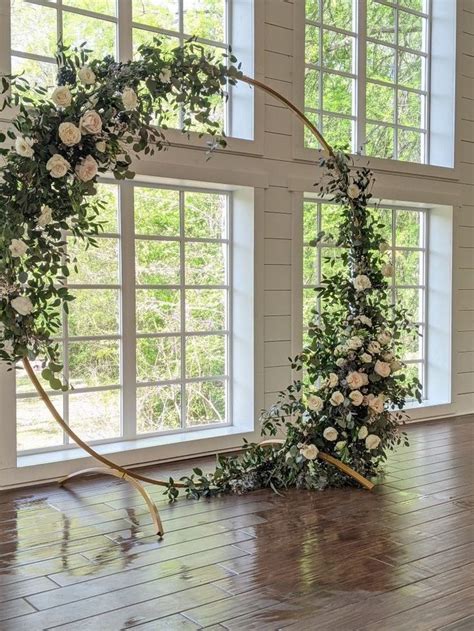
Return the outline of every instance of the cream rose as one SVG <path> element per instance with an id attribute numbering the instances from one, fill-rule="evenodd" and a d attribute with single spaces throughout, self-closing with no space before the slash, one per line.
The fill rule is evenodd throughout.
<path id="1" fill-rule="evenodd" d="M 79 69 L 77 73 L 78 77 L 82 84 L 86 85 L 90 85 L 94 84 L 96 80 L 96 76 L 92 69 L 88 66 L 84 66 Z"/>
<path id="2" fill-rule="evenodd" d="M 392 277 L 394 273 L 394 269 L 392 264 L 386 263 L 388 264 L 383 265 L 382 269 L 382 273 L 384 277 Z"/>
<path id="3" fill-rule="evenodd" d="M 392 339 L 392 338 L 391 334 L 387 331 L 382 331 L 382 332 L 378 334 L 377 338 L 378 342 L 382 345 L 386 345 L 389 344 Z"/>
<path id="4" fill-rule="evenodd" d="M 381 414 L 384 410 L 384 401 L 382 397 L 380 396 L 375 397 L 374 395 L 369 395 L 367 398 L 368 406 L 371 410 L 377 414 Z"/>
<path id="5" fill-rule="evenodd" d="M 358 291 L 363 291 L 372 287 L 371 281 L 370 280 L 368 276 L 361 274 L 362 275 L 357 275 L 353 280 L 353 285 L 357 292 Z"/>
<path id="6" fill-rule="evenodd" d="M 358 439 L 360 440 L 364 440 L 368 435 L 368 430 L 366 426 L 361 426 L 358 432 Z"/>
<path id="7" fill-rule="evenodd" d="M 38 216 L 37 224 L 39 227 L 44 228 L 44 227 L 52 222 L 52 215 L 53 211 L 52 210 L 48 205 L 44 205 L 41 210 L 41 213 L 39 217 Z"/>
<path id="8" fill-rule="evenodd" d="M 33 146 L 35 142 L 33 139 L 27 137 L 19 136 L 15 139 L 15 149 L 16 153 L 22 157 L 32 158 L 34 154 Z"/>
<path id="9" fill-rule="evenodd" d="M 81 139 L 81 132 L 77 126 L 70 122 L 64 122 L 59 125 L 58 131 L 60 140 L 67 146 L 70 147 L 75 145 L 79 143 Z"/>
<path id="10" fill-rule="evenodd" d="M 9 249 L 12 257 L 18 258 L 24 255 L 28 251 L 28 246 L 22 240 L 16 239 L 12 239 L 12 240 L 9 246 Z"/>
<path id="11" fill-rule="evenodd" d="M 18 296 L 11 301 L 11 305 L 16 312 L 23 316 L 30 314 L 33 309 L 33 305 L 31 301 L 28 297 L 24 296 Z"/>
<path id="12" fill-rule="evenodd" d="M 327 440 L 332 442 L 337 440 L 338 435 L 338 431 L 333 427 L 327 427 L 323 432 L 323 437 Z"/>
<path id="13" fill-rule="evenodd" d="M 364 353 L 360 355 L 360 358 L 363 363 L 370 363 L 372 360 L 372 356 L 368 353 L 364 352 Z"/>
<path id="14" fill-rule="evenodd" d="M 389 250 L 390 246 L 386 241 L 384 241 L 379 244 L 379 250 L 382 254 Z"/>
<path id="15" fill-rule="evenodd" d="M 359 197 L 360 193 L 361 192 L 359 187 L 356 184 L 352 184 L 348 186 L 347 193 L 349 198 L 354 199 Z"/>
<path id="16" fill-rule="evenodd" d="M 363 343 L 362 339 L 358 336 L 353 336 L 348 340 L 347 344 L 348 348 L 352 350 L 356 350 L 361 347 Z"/>
<path id="17" fill-rule="evenodd" d="M 98 141 L 95 146 L 98 152 L 99 151 L 101 153 L 105 153 L 106 151 L 106 142 L 103 140 L 99 141 Z"/>
<path id="18" fill-rule="evenodd" d="M 335 391 L 332 395 L 330 399 L 330 403 L 334 406 L 338 406 L 342 404 L 344 401 L 344 395 L 339 391 Z"/>
<path id="19" fill-rule="evenodd" d="M 388 353 L 384 353 L 383 357 L 384 361 L 390 362 L 391 361 L 394 359 L 394 356 L 392 352 L 386 352 Z"/>
<path id="20" fill-rule="evenodd" d="M 375 373 L 384 378 L 386 378 L 390 375 L 391 371 L 390 366 L 387 362 L 382 362 L 384 361 L 377 360 L 375 364 L 374 369 Z"/>
<path id="21" fill-rule="evenodd" d="M 344 354 L 347 350 L 347 347 L 344 345 L 340 344 L 336 346 L 334 350 L 334 353 L 340 355 Z"/>
<path id="22" fill-rule="evenodd" d="M 72 96 L 70 91 L 67 86 L 59 86 L 54 89 L 51 95 L 51 99 L 56 106 L 61 107 L 67 107 L 71 104 L 72 100 Z"/>
<path id="23" fill-rule="evenodd" d="M 346 361 L 345 359 L 341 357 L 342 358 L 338 358 L 335 363 L 339 367 L 341 367 L 345 365 Z"/>
<path id="24" fill-rule="evenodd" d="M 95 135 L 99 134 L 102 130 L 102 120 L 99 114 L 94 110 L 88 110 L 83 115 L 80 120 L 79 127 L 82 134 L 84 135 L 88 134 Z"/>
<path id="25" fill-rule="evenodd" d="M 317 447 L 313 444 L 303 446 L 300 450 L 300 454 L 305 458 L 308 460 L 314 460 L 317 458 L 319 451 Z"/>
<path id="26" fill-rule="evenodd" d="M 59 154 L 54 154 L 48 161 L 46 164 L 46 168 L 50 173 L 51 177 L 55 178 L 59 178 L 64 176 L 68 171 L 70 167 L 70 163 Z"/>
<path id="27" fill-rule="evenodd" d="M 78 163 L 76 167 L 75 171 L 78 177 L 81 181 L 86 182 L 91 180 L 97 175 L 98 171 L 98 165 L 96 161 L 93 157 L 89 155 Z"/>
<path id="28" fill-rule="evenodd" d="M 401 362 L 397 360 L 394 360 L 390 365 L 391 372 L 394 373 L 399 371 L 403 368 L 404 364 Z"/>
<path id="29" fill-rule="evenodd" d="M 307 407 L 311 410 L 317 412 L 319 412 L 323 407 L 324 402 L 323 402 L 322 398 L 316 395 L 309 395 L 307 401 Z"/>
<path id="30" fill-rule="evenodd" d="M 369 327 L 373 326 L 372 325 L 372 320 L 368 317 L 364 315 L 362 315 L 358 317 L 358 320 L 363 324 Z"/>
<path id="31" fill-rule="evenodd" d="M 377 435 L 373 434 L 369 434 L 365 439 L 365 443 L 367 450 L 370 450 L 377 449 L 380 444 L 381 440 Z"/>
<path id="32" fill-rule="evenodd" d="M 334 388 L 338 383 L 339 382 L 338 377 L 335 373 L 330 373 L 327 380 L 327 386 L 330 388 Z"/>
<path id="33" fill-rule="evenodd" d="M 163 83 L 170 83 L 171 81 L 171 69 L 164 67 L 158 76 L 159 80 Z"/>
<path id="34" fill-rule="evenodd" d="M 348 386 L 353 390 L 356 390 L 362 387 L 365 383 L 364 374 L 356 371 L 353 371 L 348 374 L 346 378 Z"/>
<path id="35" fill-rule="evenodd" d="M 136 108 L 138 103 L 138 99 L 137 95 L 133 89 L 127 86 L 122 93 L 122 101 L 123 105 L 126 110 L 132 110 Z"/>
<path id="36" fill-rule="evenodd" d="M 360 391 L 359 390 L 355 390 L 349 394 L 349 398 L 354 406 L 359 406 L 363 403 L 364 397 Z"/>
<path id="37" fill-rule="evenodd" d="M 369 352 L 372 354 L 376 354 L 380 352 L 380 346 L 378 342 L 376 341 L 371 341 L 368 345 L 367 347 Z"/>

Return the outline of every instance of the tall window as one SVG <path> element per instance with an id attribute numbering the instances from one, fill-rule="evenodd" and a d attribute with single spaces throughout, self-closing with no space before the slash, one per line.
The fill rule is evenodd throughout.
<path id="1" fill-rule="evenodd" d="M 231 424 L 231 257 L 231 197 L 230 193 L 179 188 L 162 188 L 149 185 L 123 185 L 101 184 L 98 192 L 104 203 L 104 231 L 97 239 L 98 247 L 87 248 L 68 235 L 67 247 L 71 256 L 77 259 L 78 269 L 67 281 L 75 297 L 63 319 L 62 333 L 58 338 L 64 364 L 64 376 L 73 388 L 63 394 L 52 393 L 52 400 L 72 428 L 88 441 L 106 441 L 154 433 L 185 431 L 196 427 Z M 19 451 L 57 448 L 68 443 L 66 438 L 52 421 L 44 405 L 37 397 L 24 371 L 17 370 L 17 442 Z M 36 361 L 35 370 L 41 373 L 40 363 Z"/>
<path id="2" fill-rule="evenodd" d="M 408 365 L 408 371 L 416 375 L 421 381 L 425 383 L 426 347 L 426 283 L 427 257 L 426 240 L 428 215 L 426 210 L 409 208 L 383 206 L 373 211 L 379 213 L 384 225 L 383 236 L 390 245 L 391 257 L 395 270 L 389 289 L 389 297 L 393 303 L 408 310 L 416 326 L 412 333 L 403 340 L 403 359 Z M 320 303 L 314 291 L 325 275 L 345 270 L 340 257 L 341 249 L 327 243 L 314 247 L 308 244 L 322 231 L 334 235 L 340 223 L 340 211 L 339 206 L 309 198 L 304 201 L 303 270 L 303 328 L 306 332 L 312 308 L 323 309 L 329 306 Z"/>
<path id="3" fill-rule="evenodd" d="M 353 0 L 306 0 L 305 70 L 305 108 L 310 118 L 319 126 L 330 143 L 356 152 L 360 150 L 367 155 L 416 162 L 427 162 L 429 157 L 428 136 L 429 77 L 430 57 L 429 34 L 430 18 L 428 10 L 430 0 L 369 0 L 365 2 Z M 309 136 L 305 139 L 307 146 L 314 146 Z"/>

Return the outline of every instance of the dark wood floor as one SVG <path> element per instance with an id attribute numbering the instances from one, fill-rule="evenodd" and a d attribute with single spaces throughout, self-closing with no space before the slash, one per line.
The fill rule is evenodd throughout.
<path id="1" fill-rule="evenodd" d="M 474 502 L 473 457 L 474 417 L 409 426 L 410 448 L 401 450 L 390 459 L 386 477 L 372 493 L 362 490 L 338 490 L 315 493 L 292 491 L 280 497 L 268 491 L 198 502 L 182 500 L 169 507 L 156 488 L 151 491 L 159 503 L 167 532 L 163 542 L 153 536 L 151 521 L 140 496 L 125 483 L 107 477 L 74 482 L 68 491 L 50 486 L 0 494 L 0 631 L 36 631 L 44 629 L 114 631 L 136 627 L 141 631 L 209 629 L 253 630 L 425 630 L 474 631 Z"/>

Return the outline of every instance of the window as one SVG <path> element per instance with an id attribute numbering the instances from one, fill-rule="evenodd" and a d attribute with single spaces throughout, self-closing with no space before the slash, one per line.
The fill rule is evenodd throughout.
<path id="1" fill-rule="evenodd" d="M 426 382 L 425 368 L 426 362 L 426 331 L 427 327 L 426 308 L 426 272 L 428 265 L 426 242 L 428 214 L 425 209 L 380 206 L 373 211 L 379 213 L 384 225 L 383 236 L 390 245 L 395 271 L 389 290 L 392 302 L 408 310 L 418 326 L 403 342 L 404 355 L 403 360 L 409 365 L 408 370 L 416 375 L 422 383 Z M 311 316 L 311 309 L 316 306 L 318 310 L 331 307 L 320 304 L 313 291 L 320 283 L 323 276 L 344 269 L 339 255 L 341 250 L 326 243 L 313 247 L 308 245 L 322 230 L 330 234 L 338 229 L 339 213 L 339 206 L 309 198 L 304 201 L 303 219 L 304 223 L 303 250 L 303 326 L 305 331 Z"/>
<path id="2" fill-rule="evenodd" d="M 429 38 L 430 20 L 428 0 L 369 0 L 359 3 L 354 0 L 306 0 L 305 68 L 305 109 L 308 115 L 320 128 L 330 144 L 356 152 L 360 150 L 367 155 L 421 163 L 429 161 L 429 130 L 428 125 L 430 58 Z M 314 140 L 307 136 L 306 146 L 314 146 Z"/>
<path id="3" fill-rule="evenodd" d="M 231 424 L 233 420 L 232 401 L 232 193 L 224 191 L 164 187 L 147 184 L 119 185 L 100 184 L 98 193 L 104 202 L 104 232 L 97 238 L 98 248 L 87 248 L 69 236 L 66 241 L 69 253 L 78 260 L 78 272 L 74 272 L 68 282 L 76 298 L 69 306 L 69 313 L 64 315 L 62 333 L 58 339 L 64 362 L 64 376 L 73 389 L 63 394 L 52 393 L 52 399 L 68 424 L 86 440 L 101 442 L 159 433 L 185 431 L 198 427 Z M 53 421 L 22 370 L 17 370 L 17 445 L 19 451 L 47 450 L 67 445 L 67 439 Z M 40 374 L 41 364 L 36 361 L 35 369 Z"/>

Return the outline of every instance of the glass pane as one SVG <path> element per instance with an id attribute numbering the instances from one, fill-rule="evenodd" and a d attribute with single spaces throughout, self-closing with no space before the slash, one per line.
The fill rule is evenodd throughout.
<path id="1" fill-rule="evenodd" d="M 399 5 L 408 8 L 422 12 L 426 12 L 426 4 L 427 0 L 399 0 Z"/>
<path id="2" fill-rule="evenodd" d="M 352 145 L 353 129 L 353 124 L 352 120 L 329 116 L 323 116 L 323 132 L 326 139 L 333 147 L 341 149 L 350 149 Z"/>
<path id="3" fill-rule="evenodd" d="M 424 111 L 425 97 L 416 93 L 398 90 L 398 122 L 402 125 L 421 128 L 424 124 Z"/>
<path id="4" fill-rule="evenodd" d="M 136 309 L 137 331 L 145 333 L 155 333 L 176 332 L 180 330 L 180 290 L 176 289 L 161 289 L 157 290 L 145 289 L 140 289 L 136 291 Z"/>
<path id="5" fill-rule="evenodd" d="M 424 142 L 424 133 L 408 130 L 400 129 L 398 132 L 398 159 L 401 160 L 413 162 L 422 162 L 422 157 Z"/>
<path id="6" fill-rule="evenodd" d="M 11 60 L 12 69 L 12 73 L 16 75 L 22 75 L 24 79 L 28 80 L 29 86 L 40 86 L 44 88 L 53 88 L 56 84 L 57 68 L 55 65 L 28 59 L 21 58 L 13 56 Z M 27 92 L 22 95 L 29 95 Z"/>
<path id="7" fill-rule="evenodd" d="M 143 45 L 151 45 L 156 38 L 158 38 L 163 49 L 170 50 L 179 46 L 179 37 L 177 34 L 175 37 L 152 31 L 150 31 L 140 28 L 133 28 L 132 31 L 133 59 L 136 60 L 140 58 L 140 54 L 138 52 L 139 47 Z M 169 126 L 177 127 L 177 125 L 179 118 L 178 114 L 172 115 L 170 108 L 169 113 L 170 118 L 169 121 Z M 171 125 L 172 120 L 177 124 Z"/>
<path id="8" fill-rule="evenodd" d="M 69 6 L 86 10 L 93 12 L 109 15 L 116 16 L 116 0 L 63 0 L 62 2 L 63 6 Z"/>
<path id="9" fill-rule="evenodd" d="M 186 265 L 185 281 L 187 285 L 222 285 L 226 283 L 225 263 L 227 255 L 227 244 L 218 243 L 197 242 L 193 243 L 186 243 L 185 247 Z"/>
<path id="10" fill-rule="evenodd" d="M 367 124 L 366 129 L 367 136 L 366 145 L 366 153 L 369 155 L 386 158 L 393 158 L 394 154 L 394 130 L 392 127 Z"/>
<path id="11" fill-rule="evenodd" d="M 112 289 L 78 289 L 72 292 L 76 299 L 69 304 L 69 312 L 68 323 L 70 336 L 86 336 L 112 334 L 117 334 L 119 331 L 119 291 Z"/>
<path id="12" fill-rule="evenodd" d="M 417 285 L 422 284 L 421 253 L 417 251 L 397 251 L 395 261 L 395 282 L 399 285 Z"/>
<path id="13" fill-rule="evenodd" d="M 423 58 L 421 56 L 403 51 L 399 51 L 398 60 L 398 83 L 402 86 L 409 87 L 421 90 L 425 88 L 422 84 L 422 70 Z"/>
<path id="14" fill-rule="evenodd" d="M 102 386 L 119 384 L 120 378 L 120 350 L 118 341 L 102 340 L 70 342 L 68 346 L 69 370 L 69 380 L 72 386 L 77 389 L 81 388 Z"/>
<path id="15" fill-rule="evenodd" d="M 303 285 L 315 285 L 318 283 L 317 268 L 317 248 L 307 246 L 303 248 Z"/>
<path id="16" fill-rule="evenodd" d="M 413 364 L 409 364 L 403 369 L 403 373 L 406 375 L 407 379 L 411 379 L 415 377 L 419 379 L 422 383 L 423 375 L 423 365 L 420 363 L 415 363 Z"/>
<path id="17" fill-rule="evenodd" d="M 138 187 L 134 189 L 135 234 L 140 235 L 172 236 L 179 237 L 180 231 L 179 191 L 173 190 L 150 188 L 142 188 Z"/>
<path id="18" fill-rule="evenodd" d="M 68 252 L 72 260 L 76 259 L 78 272 L 74 272 L 73 265 L 70 266 L 71 272 L 68 280 L 70 284 L 117 284 L 119 281 L 119 243 L 118 239 L 106 238 L 96 238 L 98 247 L 86 247 L 83 241 L 76 240 L 73 238 L 68 238 Z"/>
<path id="19" fill-rule="evenodd" d="M 324 67 L 341 71 L 348 72 L 352 72 L 352 54 L 354 38 L 348 35 L 344 35 L 336 31 L 323 30 L 323 47 L 322 58 Z"/>
<path id="20" fill-rule="evenodd" d="M 158 338 L 141 338 L 137 339 L 137 381 L 141 382 L 166 381 L 180 378 L 181 374 L 181 341 L 179 337 L 162 337 Z"/>
<path id="21" fill-rule="evenodd" d="M 305 9 L 305 15 L 307 19 L 315 21 L 319 19 L 319 0 L 306 0 Z"/>
<path id="22" fill-rule="evenodd" d="M 100 58 L 106 55 L 111 55 L 115 57 L 116 49 L 116 26 L 114 23 L 68 12 L 63 12 L 63 25 L 64 43 L 76 47 L 81 45 L 82 43 L 87 42 L 86 48 L 92 50 L 96 58 Z"/>
<path id="23" fill-rule="evenodd" d="M 187 0 L 183 5 L 183 12 L 184 32 L 188 34 L 207 39 L 220 42 L 224 42 L 224 30 L 225 0 Z"/>
<path id="24" fill-rule="evenodd" d="M 318 208 L 318 204 L 314 202 L 304 201 L 303 222 L 303 231 L 304 236 L 303 237 L 304 243 L 308 243 L 311 240 L 316 238 L 318 232 L 317 221 Z"/>
<path id="25" fill-rule="evenodd" d="M 323 73 L 323 110 L 350 115 L 352 114 L 353 80 L 349 78 L 327 73 Z"/>
<path id="26" fill-rule="evenodd" d="M 24 0 L 11 0 L 11 49 L 50 57 L 54 57 L 57 46 L 57 13 L 54 7 L 51 8 L 28 3 Z"/>
<path id="27" fill-rule="evenodd" d="M 208 193 L 185 192 L 185 236 L 189 238 L 208 238 L 225 239 L 227 235 L 227 196 L 223 195 Z"/>
<path id="28" fill-rule="evenodd" d="M 353 30 L 352 22 L 353 10 L 352 0 L 321 0 L 323 8 L 323 22 L 327 25 L 348 30 Z"/>
<path id="29" fill-rule="evenodd" d="M 188 332 L 213 331 L 223 330 L 226 326 L 226 319 L 225 315 L 226 311 L 227 290 L 212 290 L 205 289 L 201 290 L 186 290 L 186 329 Z"/>
<path id="30" fill-rule="evenodd" d="M 423 37 L 426 19 L 401 10 L 399 11 L 398 26 L 398 42 L 400 46 L 417 50 L 423 50 Z"/>
<path id="31" fill-rule="evenodd" d="M 187 410 L 187 427 L 191 426 L 204 425 L 216 423 L 222 423 L 226 421 L 226 410 L 225 406 L 226 392 L 225 382 L 215 381 L 186 384 Z"/>
<path id="32" fill-rule="evenodd" d="M 317 310 L 317 295 L 314 289 L 303 289 L 303 323 L 306 328 L 313 317 L 313 310 Z"/>
<path id="33" fill-rule="evenodd" d="M 367 36 L 390 43 L 395 43 L 395 10 L 388 6 L 380 4 L 374 0 L 368 0 L 367 7 Z"/>
<path id="34" fill-rule="evenodd" d="M 19 451 L 63 445 L 63 433 L 61 429 L 54 419 L 42 400 L 35 398 L 21 398 L 16 401 L 17 433 L 17 447 Z M 51 401 L 60 414 L 63 415 L 63 396 L 51 396 Z"/>
<path id="35" fill-rule="evenodd" d="M 132 17 L 133 21 L 141 23 L 158 28 L 169 30 L 179 30 L 179 15 L 178 0 L 141 0 L 132 2 Z"/>
<path id="36" fill-rule="evenodd" d="M 335 239 L 336 239 L 343 220 L 341 207 L 339 205 L 327 204 L 321 204 L 321 230 L 330 235 Z"/>
<path id="37" fill-rule="evenodd" d="M 15 368 L 15 378 L 16 394 L 29 394 L 36 395 L 36 391 L 23 366 L 22 363 L 18 363 Z M 41 373 L 44 367 L 40 358 L 36 360 L 30 360 L 30 363 L 36 376 L 42 385 L 48 391 L 50 387 L 48 382 L 42 378 Z M 62 355 L 62 344 L 58 344 L 59 354 L 59 363 L 63 362 Z"/>
<path id="38" fill-rule="evenodd" d="M 136 240 L 136 274 L 137 284 L 176 285 L 180 283 L 180 243 L 176 242 L 145 240 Z"/>
<path id="39" fill-rule="evenodd" d="M 378 225 L 377 229 L 381 234 L 382 238 L 391 246 L 393 245 L 393 238 L 392 215 L 392 211 L 393 210 L 389 209 L 378 208 L 374 210 L 378 218 Z"/>
<path id="40" fill-rule="evenodd" d="M 181 426 L 181 389 L 179 385 L 169 385 L 165 386 L 141 387 L 137 388 L 137 430 L 139 434 L 179 429 Z"/>
<path id="41" fill-rule="evenodd" d="M 420 334 L 422 330 L 421 327 L 413 327 L 412 329 L 403 334 L 399 341 L 400 345 L 399 353 L 402 360 L 417 360 L 422 358 L 422 350 L 423 338 Z"/>
<path id="42" fill-rule="evenodd" d="M 305 31 L 305 60 L 307 63 L 316 64 L 320 64 L 320 54 L 319 47 L 320 29 L 317 27 L 310 24 L 306 24 Z"/>
<path id="43" fill-rule="evenodd" d="M 190 336 L 186 338 L 186 378 L 224 376 L 226 373 L 226 358 L 227 336 L 223 335 L 217 336 Z"/>
<path id="44" fill-rule="evenodd" d="M 409 210 L 396 210 L 396 244 L 400 247 L 422 247 L 421 236 L 421 225 L 422 215 L 420 212 Z"/>
<path id="45" fill-rule="evenodd" d="M 392 83 L 395 81 L 395 53 L 394 49 L 369 42 L 367 44 L 367 78 Z"/>
<path id="46" fill-rule="evenodd" d="M 305 68 L 305 106 L 315 109 L 320 109 L 319 79 L 320 73 L 316 70 Z"/>
<path id="47" fill-rule="evenodd" d="M 346 267 L 341 259 L 342 250 L 339 248 L 333 248 L 323 247 L 321 253 L 321 267 L 322 277 L 330 277 L 336 274 L 347 275 Z"/>
<path id="48" fill-rule="evenodd" d="M 79 434 L 81 438 L 87 441 L 107 439 L 121 436 L 120 405 L 120 389 L 110 391 L 77 393 L 72 392 L 69 396 L 69 424 L 72 430 Z"/>
<path id="49" fill-rule="evenodd" d="M 423 290 L 419 289 L 405 288 L 396 288 L 396 305 L 407 310 L 410 320 L 414 322 L 419 322 L 423 321 L 423 310 L 422 308 Z"/>
<path id="50" fill-rule="evenodd" d="M 318 141 L 313 134 L 309 130 L 305 125 L 304 132 L 305 147 L 316 148 L 321 148 Z M 306 111 L 305 113 L 308 119 L 320 130 L 322 130 L 322 125 L 321 121 L 322 119 L 321 115 L 313 113 L 315 112 Z"/>
<path id="51" fill-rule="evenodd" d="M 368 82 L 366 86 L 366 96 L 367 118 L 374 120 L 395 123 L 394 102 L 395 89 L 388 86 L 382 86 Z"/>

